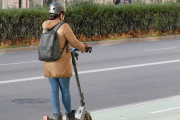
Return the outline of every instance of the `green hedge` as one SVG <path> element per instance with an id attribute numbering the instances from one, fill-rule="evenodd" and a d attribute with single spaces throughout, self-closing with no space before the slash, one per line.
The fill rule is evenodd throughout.
<path id="1" fill-rule="evenodd" d="M 108 4 L 107 5 L 101 4 L 96 4 L 92 3 L 88 4 L 79 4 L 75 6 L 69 7 L 67 11 L 67 20 L 70 24 L 71 25 L 75 34 L 93 35 L 98 34 L 110 34 L 117 33 L 121 32 L 122 33 L 126 32 L 130 30 L 134 30 L 138 29 L 142 31 L 158 30 L 159 31 L 164 32 L 168 30 L 172 30 L 174 31 L 179 30 L 180 26 L 180 4 L 178 3 L 168 2 L 163 4 L 159 3 L 151 4 L 142 4 L 138 3 L 132 4 L 122 4 L 118 5 Z M 81 29 L 76 29 L 79 28 Z"/>
<path id="2" fill-rule="evenodd" d="M 180 30 L 180 3 L 169 2 L 162 4 L 163 3 L 145 4 L 136 3 L 132 4 L 122 4 L 118 5 L 108 4 L 101 4 L 89 2 L 82 2 L 74 4 L 68 6 L 67 9 L 65 22 L 69 23 L 71 27 L 76 35 L 85 35 L 86 37 L 90 36 L 99 35 L 104 35 L 118 33 L 126 33 L 130 30 L 136 31 L 137 29 L 143 32 L 149 32 L 152 30 L 154 30 L 162 33 L 167 31 L 171 31 L 175 33 Z M 12 9 L 0 10 L 0 42 L 11 39 L 13 44 L 17 40 L 22 40 L 29 38 L 37 38 L 41 35 L 42 29 L 41 25 L 43 21 L 47 20 L 48 16 L 48 7 L 40 8 L 42 7 L 38 7 L 33 9 L 18 9 L 14 8 Z"/>
<path id="3" fill-rule="evenodd" d="M 6 40 L 11 40 L 13 45 L 17 40 L 20 40 L 22 43 L 24 39 L 38 38 L 42 32 L 42 22 L 46 20 L 47 20 L 48 16 L 47 8 L 44 8 L 38 7 L 34 9 L 19 9 L 15 8 L 2 10 L 1 8 L 0 13 L 0 41 L 2 42 L 6 42 Z"/>

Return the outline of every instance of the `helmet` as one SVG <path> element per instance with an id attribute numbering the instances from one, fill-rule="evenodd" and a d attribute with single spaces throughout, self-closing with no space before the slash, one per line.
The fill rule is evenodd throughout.
<path id="1" fill-rule="evenodd" d="M 66 9 L 65 5 L 59 2 L 54 2 L 50 4 L 49 9 L 49 14 L 54 14 L 58 15 L 62 12 L 65 12 L 66 10 Z"/>

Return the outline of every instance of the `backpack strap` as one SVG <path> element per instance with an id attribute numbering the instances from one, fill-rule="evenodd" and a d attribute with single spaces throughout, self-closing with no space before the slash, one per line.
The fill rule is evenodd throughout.
<path id="1" fill-rule="evenodd" d="M 66 41 L 66 53 L 68 53 L 68 41 Z"/>
<path id="2" fill-rule="evenodd" d="M 49 31 L 46 29 L 44 29 L 44 32 Z"/>
<path id="3" fill-rule="evenodd" d="M 61 22 L 57 24 L 53 29 L 55 31 L 57 31 L 60 26 L 66 22 Z M 65 48 L 66 46 L 66 53 L 68 53 L 68 43 L 67 40 L 65 44 L 62 52 L 63 52 Z"/>
<path id="4" fill-rule="evenodd" d="M 68 41 L 66 41 L 66 42 L 63 49 L 64 50 L 66 46 L 66 53 L 68 53 Z"/>
<path id="5" fill-rule="evenodd" d="M 66 22 L 61 22 L 57 24 L 53 29 L 55 31 L 57 31 L 60 26 Z"/>

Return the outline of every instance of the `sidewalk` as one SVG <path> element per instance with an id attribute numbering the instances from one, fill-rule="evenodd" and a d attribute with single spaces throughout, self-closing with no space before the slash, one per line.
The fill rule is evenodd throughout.
<path id="1" fill-rule="evenodd" d="M 173 39 L 180 38 L 180 35 L 169 35 L 165 36 L 152 37 L 138 38 L 133 38 L 121 39 L 111 40 L 95 41 L 85 42 L 89 45 L 94 45 L 109 44 L 114 44 L 121 43 L 130 42 L 145 41 L 151 41 L 158 40 Z M 31 47 L 26 47 L 12 48 L 8 48 L 0 49 L 0 53 L 11 52 L 22 51 L 33 50 L 37 50 L 38 48 L 38 46 L 29 46 Z"/>
<path id="2" fill-rule="evenodd" d="M 93 112 L 91 112 L 92 119 L 95 120 L 176 120 L 180 119 L 180 96 L 176 96 L 176 97 L 161 99 L 162 100 L 151 101 L 143 103 L 136 104 L 127 106 L 120 107 L 109 109 Z"/>

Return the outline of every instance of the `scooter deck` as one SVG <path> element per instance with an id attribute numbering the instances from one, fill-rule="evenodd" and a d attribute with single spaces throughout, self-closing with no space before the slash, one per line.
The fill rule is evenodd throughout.
<path id="1" fill-rule="evenodd" d="M 55 119 L 48 116 L 44 116 L 43 119 L 44 120 L 55 120 Z"/>

